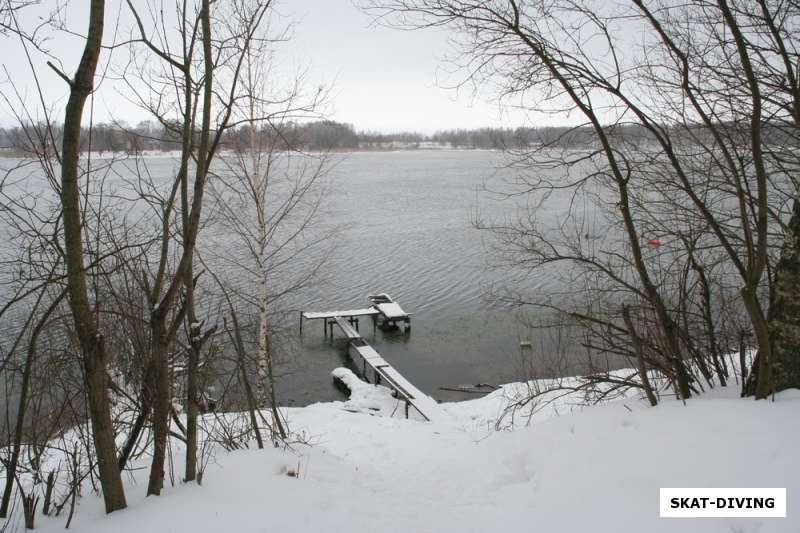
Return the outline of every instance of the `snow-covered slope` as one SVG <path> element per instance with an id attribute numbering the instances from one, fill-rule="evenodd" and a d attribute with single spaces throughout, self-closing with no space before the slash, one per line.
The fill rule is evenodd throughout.
<path id="1" fill-rule="evenodd" d="M 453 423 L 435 424 L 393 417 L 393 400 L 386 391 L 362 383 L 351 402 L 324 403 L 287 411 L 293 431 L 305 430 L 314 445 L 296 447 L 294 451 L 278 449 L 219 452 L 205 474 L 204 486 L 176 484 L 159 497 L 144 498 L 147 470 L 136 471 L 129 487 L 129 509 L 105 517 L 99 497 L 84 496 L 71 530 L 89 533 L 200 532 L 482 532 L 503 531 L 645 533 L 668 532 L 763 533 L 800 531 L 800 462 L 796 459 L 800 436 L 800 391 L 784 392 L 773 402 L 739 399 L 735 390 L 717 390 L 686 403 L 667 401 L 653 409 L 633 397 L 554 416 L 552 409 L 515 431 L 488 430 L 503 403 L 502 393 L 469 402 L 442 405 L 453 415 Z M 752 518 L 659 519 L 659 487 L 787 487 L 787 519 Z M 41 518 L 38 524 L 40 531 L 63 531 L 64 519 Z M 287 476 L 287 469 L 299 470 L 299 477 Z M 176 465 L 182 459 L 176 448 Z"/>

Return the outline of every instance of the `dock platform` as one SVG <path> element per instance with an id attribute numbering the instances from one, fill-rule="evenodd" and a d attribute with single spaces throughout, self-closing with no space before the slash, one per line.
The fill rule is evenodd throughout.
<path id="1" fill-rule="evenodd" d="M 300 321 L 300 331 L 302 335 L 302 320 L 323 320 L 325 324 L 325 334 L 327 339 L 329 332 L 332 340 L 334 325 L 339 328 L 348 341 L 347 352 L 366 381 L 370 382 L 370 376 L 374 384 L 382 384 L 391 389 L 394 395 L 405 403 L 405 414 L 407 419 L 411 408 L 415 409 L 427 422 L 446 419 L 446 414 L 434 399 L 422 392 L 404 377 L 362 338 L 358 330 L 358 317 L 372 316 L 374 325 L 380 317 L 383 324 L 396 325 L 397 322 L 402 322 L 408 331 L 410 327 L 410 314 L 406 312 L 385 293 L 368 297 L 373 305 L 369 308 L 328 312 L 301 312 Z"/>
<path id="2" fill-rule="evenodd" d="M 325 336 L 333 336 L 333 327 L 336 323 L 336 317 L 344 319 L 358 332 L 359 328 L 359 317 L 368 316 L 372 318 L 373 330 L 379 326 L 383 328 L 395 328 L 402 324 L 406 332 L 410 331 L 411 313 L 405 312 L 386 292 L 374 295 L 370 295 L 368 299 L 372 305 L 370 307 L 346 310 L 321 312 L 309 311 L 301 311 L 300 316 L 300 332 L 302 336 L 304 320 L 322 320 L 324 324 Z"/>

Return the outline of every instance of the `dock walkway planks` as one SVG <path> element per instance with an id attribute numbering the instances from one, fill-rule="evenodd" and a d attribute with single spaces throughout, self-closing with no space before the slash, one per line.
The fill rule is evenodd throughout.
<path id="1" fill-rule="evenodd" d="M 333 325 L 336 324 L 348 339 L 348 352 L 356 365 L 360 368 L 365 379 L 369 382 L 369 371 L 371 371 L 373 380 L 376 384 L 383 383 L 394 391 L 395 396 L 406 403 L 406 417 L 408 417 L 409 407 L 413 407 L 424 418 L 429 421 L 446 420 L 448 416 L 435 400 L 418 389 L 385 360 L 375 349 L 368 345 L 358 332 L 358 316 L 372 316 L 374 326 L 375 317 L 379 316 L 389 322 L 403 321 L 406 325 L 406 332 L 410 326 L 410 314 L 405 312 L 389 295 L 384 293 L 368 297 L 373 307 L 341 311 L 321 312 L 301 312 L 300 321 L 300 331 L 302 335 L 303 319 L 311 320 L 324 319 L 326 338 L 330 326 L 330 334 L 333 339 Z"/>
<path id="2" fill-rule="evenodd" d="M 346 319 L 340 316 L 335 316 L 334 320 L 349 340 L 360 339 L 361 337 L 359 333 L 350 325 Z"/>
<path id="3" fill-rule="evenodd" d="M 373 348 L 367 344 L 359 345 L 355 342 L 351 341 L 348 348 L 348 352 L 358 368 L 360 368 L 365 379 L 369 381 L 371 369 L 372 379 L 376 384 L 383 384 L 394 391 L 396 396 L 406 403 L 406 417 L 408 414 L 408 406 L 412 407 L 417 411 L 428 421 L 442 421 L 447 419 L 447 415 L 435 400 L 418 389 L 404 377 Z"/>
<path id="4" fill-rule="evenodd" d="M 394 367 L 388 365 L 383 367 L 379 367 L 377 370 L 391 386 L 394 390 L 402 391 L 403 395 L 412 406 L 424 417 L 429 421 L 435 422 L 445 419 L 444 412 L 435 400 L 418 389 L 397 371 Z"/>
<path id="5" fill-rule="evenodd" d="M 302 312 L 302 317 L 309 320 L 320 319 L 332 319 L 336 317 L 350 317 L 374 315 L 381 314 L 375 307 L 368 307 L 370 308 L 365 308 L 349 310 L 326 312 Z"/>

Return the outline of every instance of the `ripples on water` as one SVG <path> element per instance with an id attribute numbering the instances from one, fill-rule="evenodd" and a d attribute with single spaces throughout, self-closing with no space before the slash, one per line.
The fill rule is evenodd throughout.
<path id="1" fill-rule="evenodd" d="M 438 387 L 483 383 L 499 384 L 520 379 L 519 341 L 530 339 L 530 332 L 517 321 L 514 310 L 491 305 L 484 297 L 488 285 L 504 281 L 499 273 L 485 268 L 490 261 L 484 241 L 488 236 L 472 227 L 471 218 L 477 207 L 489 219 L 514 218 L 520 200 L 499 201 L 481 192 L 484 184 L 503 180 L 501 153 L 485 151 L 409 151 L 405 152 L 355 153 L 342 156 L 329 174 L 327 191 L 319 227 L 336 228 L 335 237 L 328 242 L 330 255 L 317 283 L 300 291 L 281 304 L 290 312 L 280 349 L 283 354 L 278 389 L 282 403 L 302 404 L 342 397 L 331 383 L 330 370 L 343 364 L 343 341 L 325 342 L 321 322 L 309 322 L 301 339 L 297 335 L 299 309 L 317 311 L 364 307 L 368 293 L 387 292 L 413 315 L 411 333 L 373 331 L 369 320 L 362 321 L 362 335 L 415 385 L 439 399 L 459 399 L 465 396 L 441 391 Z M 201 239 L 211 260 L 236 256 L 235 243 L 217 227 L 209 227 Z M 168 158 L 148 160 L 151 173 L 169 176 L 175 164 Z M 551 281 L 542 275 L 523 279 L 527 287 L 546 292 Z M 251 279 L 231 273 L 229 282 L 250 285 Z M 549 210 L 556 214 L 564 207 L 551 204 Z M 240 287 L 255 294 L 258 288 Z"/>
<path id="2" fill-rule="evenodd" d="M 342 227 L 323 277 L 325 282 L 296 296 L 298 305 L 305 310 L 327 310 L 364 307 L 368 293 L 387 292 L 413 315 L 411 333 L 377 331 L 374 338 L 369 320 L 361 329 L 368 341 L 417 386 L 439 399 L 461 399 L 464 395 L 442 391 L 438 387 L 483 383 L 497 384 L 520 379 L 519 341 L 531 335 L 516 319 L 515 310 L 495 307 L 483 297 L 489 285 L 501 281 L 498 273 L 487 269 L 486 234 L 472 227 L 471 219 L 477 207 L 489 219 L 515 217 L 515 201 L 498 201 L 481 192 L 485 183 L 503 179 L 501 153 L 484 151 L 386 152 L 348 154 L 331 175 L 332 192 L 327 199 L 326 223 Z M 329 371 L 342 363 L 343 343 L 335 340 L 333 348 L 324 341 L 321 322 L 308 324 L 301 343 L 281 387 L 284 397 L 303 403 L 337 396 L 330 384 Z M 546 289 L 547 279 L 526 279 L 527 285 Z"/>

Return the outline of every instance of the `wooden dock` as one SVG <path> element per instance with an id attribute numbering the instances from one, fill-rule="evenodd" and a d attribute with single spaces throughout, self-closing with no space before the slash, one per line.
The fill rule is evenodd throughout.
<path id="1" fill-rule="evenodd" d="M 392 390 L 395 397 L 404 401 L 406 418 L 408 418 L 410 408 L 414 408 L 426 421 L 444 420 L 447 416 L 435 400 L 418 389 L 405 378 L 362 338 L 358 330 L 358 316 L 372 316 L 374 325 L 380 317 L 383 324 L 395 325 L 399 321 L 405 325 L 406 332 L 410 327 L 410 314 L 404 312 L 400 306 L 385 294 L 369 296 L 373 306 L 369 308 L 327 312 L 302 312 L 300 330 L 302 334 L 302 320 L 323 320 L 325 324 L 325 334 L 327 339 L 328 331 L 333 339 L 333 329 L 336 325 L 348 341 L 347 352 L 366 381 L 378 384 L 382 384 Z"/>
<path id="2" fill-rule="evenodd" d="M 372 303 L 371 307 L 337 311 L 321 312 L 304 311 L 300 313 L 300 332 L 302 336 L 304 320 L 322 320 L 324 324 L 325 336 L 333 336 L 333 328 L 336 318 L 345 318 L 357 333 L 359 329 L 359 317 L 371 316 L 374 331 L 378 326 L 385 328 L 393 328 L 402 324 L 406 332 L 410 331 L 410 326 L 411 313 L 406 312 L 385 293 L 375 295 L 370 295 L 368 300 Z"/>

